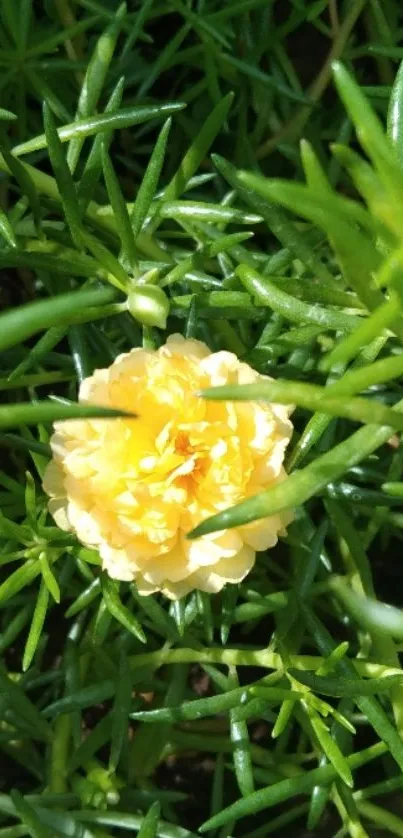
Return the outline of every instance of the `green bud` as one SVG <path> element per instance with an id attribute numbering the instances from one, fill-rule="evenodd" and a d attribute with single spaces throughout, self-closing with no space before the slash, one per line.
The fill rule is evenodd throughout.
<path id="1" fill-rule="evenodd" d="M 157 327 L 165 330 L 167 318 L 169 313 L 169 299 L 160 287 L 152 285 L 138 285 L 129 293 L 128 300 L 128 309 L 133 317 L 143 325 L 153 327 Z"/>
<path id="2" fill-rule="evenodd" d="M 81 800 L 84 807 L 105 808 L 105 804 L 106 800 L 104 792 L 100 790 L 97 784 L 87 778 L 77 774 L 72 777 L 72 788 L 74 792 Z"/>

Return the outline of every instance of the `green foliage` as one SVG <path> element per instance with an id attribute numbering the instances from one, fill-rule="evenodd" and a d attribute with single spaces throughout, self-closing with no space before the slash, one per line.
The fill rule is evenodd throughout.
<path id="1" fill-rule="evenodd" d="M 192 838 L 198 830 L 219 836 L 302 835 L 308 829 L 358 837 L 403 833 L 400 799 L 403 782 L 403 675 L 399 658 L 403 633 L 400 554 L 403 524 L 403 460 L 399 445 L 403 424 L 403 130 L 402 11 L 397 1 L 307 2 L 146 0 L 120 5 L 114 0 L 59 0 L 38 5 L 29 0 L 4 0 L 0 6 L 0 252 L 1 454 L 0 487 L 0 838 L 63 836 L 111 838 L 125 832 L 144 838 Z M 270 379 L 255 385 L 211 389 L 202 395 L 208 399 L 267 400 L 295 406 L 293 436 L 285 481 L 201 523 L 190 538 L 292 509 L 296 516 L 281 544 L 259 557 L 249 578 L 213 597 L 199 591 L 178 602 L 140 595 L 132 583 L 117 583 L 102 572 L 100 557 L 54 524 L 41 486 L 53 420 L 85 416 L 121 416 L 121 412 L 76 404 L 80 381 L 134 346 L 155 347 L 177 331 L 235 353 Z"/>

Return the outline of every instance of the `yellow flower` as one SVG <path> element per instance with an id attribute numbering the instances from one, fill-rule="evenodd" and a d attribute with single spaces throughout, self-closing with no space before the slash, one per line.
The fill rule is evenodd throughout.
<path id="1" fill-rule="evenodd" d="M 105 571 L 116 580 L 134 580 L 141 595 L 161 591 L 174 600 L 194 589 L 217 593 L 226 583 L 240 582 L 253 566 L 256 552 L 273 546 L 292 518 L 289 513 L 274 515 L 248 525 L 207 535 L 195 541 L 186 540 L 186 533 L 209 516 L 284 479 L 283 456 L 292 432 L 288 407 L 258 403 L 206 401 L 196 394 L 203 388 L 231 383 L 252 383 L 262 377 L 229 351 L 211 353 L 204 343 L 174 335 L 157 352 L 138 348 L 118 357 L 108 369 L 97 370 L 80 385 L 79 401 L 115 407 L 138 414 L 136 419 L 70 420 L 56 423 L 51 442 L 53 457 L 44 476 L 44 488 L 50 497 L 49 508 L 59 527 L 74 532 L 81 543 L 98 549 Z"/>

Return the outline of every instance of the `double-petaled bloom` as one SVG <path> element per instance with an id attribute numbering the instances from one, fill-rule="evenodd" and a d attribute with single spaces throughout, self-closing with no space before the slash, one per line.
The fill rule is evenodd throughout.
<path id="1" fill-rule="evenodd" d="M 53 456 L 44 477 L 44 488 L 50 497 L 49 508 L 60 528 L 75 532 L 80 543 L 98 549 L 104 570 L 114 579 L 134 581 L 141 595 L 160 591 L 174 600 L 194 589 L 217 593 L 226 583 L 240 582 L 253 567 L 256 552 L 273 547 L 291 519 L 290 513 L 277 514 L 247 525 L 210 534 L 193 541 L 187 539 L 187 533 L 206 518 L 261 491 L 284 479 L 283 458 L 292 430 L 288 407 L 257 402 L 207 401 L 198 395 L 203 388 L 227 384 L 258 382 L 262 377 L 229 351 L 211 353 L 206 344 L 174 335 L 157 351 L 138 348 L 118 357 L 109 368 L 98 370 L 80 384 L 79 401 L 113 407 L 137 414 L 136 418 L 70 420 L 56 423 L 51 442 Z"/>

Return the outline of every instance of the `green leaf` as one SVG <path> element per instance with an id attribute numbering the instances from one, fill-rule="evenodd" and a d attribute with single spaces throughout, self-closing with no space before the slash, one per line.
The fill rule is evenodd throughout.
<path id="1" fill-rule="evenodd" d="M 70 326 L 68 330 L 68 338 L 72 359 L 79 384 L 81 384 L 83 380 L 91 375 L 93 371 L 93 364 L 90 357 L 89 348 L 86 336 L 86 330 L 84 326 L 78 324 Z"/>
<path id="2" fill-rule="evenodd" d="M 323 193 L 328 193 L 331 189 L 328 179 L 319 161 L 311 144 L 306 140 L 302 138 L 300 145 L 301 160 L 303 165 L 305 175 L 309 188 L 318 192 L 318 194 Z"/>
<path id="3" fill-rule="evenodd" d="M 337 776 L 337 772 L 333 765 L 329 764 L 306 772 L 302 775 L 283 780 L 253 793 L 247 798 L 239 800 L 226 808 L 203 824 L 198 830 L 203 833 L 232 821 L 257 813 L 285 801 L 289 801 L 294 796 L 309 793 L 316 784 L 332 782 Z M 383 742 L 356 753 L 346 758 L 347 765 L 352 770 L 361 766 L 384 754 L 387 749 Z"/>
<path id="4" fill-rule="evenodd" d="M 115 582 L 108 577 L 106 573 L 102 573 L 101 578 L 101 582 L 102 592 L 106 606 L 110 614 L 132 634 L 144 644 L 146 641 L 146 637 L 138 621 L 131 612 L 122 602 L 119 596 Z"/>
<path id="5" fill-rule="evenodd" d="M 105 641 L 107 635 L 113 620 L 112 616 L 106 605 L 105 599 L 103 597 L 99 604 L 91 629 L 91 639 L 94 646 L 101 647 Z"/>
<path id="6" fill-rule="evenodd" d="M 251 224 L 256 224 L 262 221 L 262 217 L 256 214 L 248 213 L 235 208 L 201 202 L 191 201 L 171 201 L 163 202 L 158 209 L 160 216 L 166 218 L 172 218 L 176 220 L 197 220 L 220 224 L 226 223 Z"/>
<path id="7" fill-rule="evenodd" d="M 403 685 L 403 675 L 392 675 L 381 678 L 371 678 L 367 680 L 354 678 L 348 678 L 341 676 L 337 678 L 320 676 L 307 671 L 291 669 L 288 671 L 289 675 L 315 692 L 318 692 L 324 695 L 336 697 L 348 697 L 353 698 L 362 696 L 375 695 L 379 693 L 387 692 L 395 687 Z"/>
<path id="8" fill-rule="evenodd" d="M 180 111 L 186 107 L 185 103 L 175 102 L 168 102 L 157 105 L 137 105 L 118 109 L 115 104 L 117 100 L 111 97 L 111 113 L 107 105 L 104 113 L 75 121 L 57 128 L 57 131 L 61 144 L 76 139 L 82 141 L 88 137 L 102 135 L 144 123 L 156 119 L 163 118 Z M 42 134 L 13 147 L 12 154 L 17 157 L 47 148 L 48 144 L 46 134 Z M 115 94 L 119 92 L 122 85 L 120 81 L 120 85 Z"/>
<path id="9" fill-rule="evenodd" d="M 390 298 L 376 309 L 367 319 L 362 321 L 355 331 L 338 342 L 335 346 L 323 359 L 321 363 L 321 369 L 326 372 L 339 364 L 346 364 L 376 338 L 382 336 L 385 330 L 394 325 L 400 314 L 400 304 L 398 298 L 392 291 Z"/>
<path id="10" fill-rule="evenodd" d="M 113 211 L 119 236 L 121 242 L 122 254 L 133 272 L 137 269 L 137 259 L 135 241 L 125 200 L 117 177 L 106 148 L 104 144 L 102 148 L 102 162 L 105 181 L 109 198 Z"/>
<path id="11" fill-rule="evenodd" d="M 68 769 L 69 773 L 74 772 L 79 768 L 88 764 L 98 751 L 110 741 L 112 725 L 111 713 L 107 713 L 101 720 L 88 734 L 86 738 L 81 742 L 71 755 L 68 764 Z"/>
<path id="12" fill-rule="evenodd" d="M 266 401 L 273 404 L 298 405 L 313 412 L 317 410 L 322 410 L 330 415 L 339 416 L 358 422 L 369 424 L 388 425 L 396 430 L 403 431 L 403 415 L 399 415 L 396 411 L 383 405 L 374 399 L 346 396 L 343 400 L 343 392 L 340 387 L 333 396 L 330 388 L 294 381 L 278 380 L 274 381 L 242 385 L 226 385 L 201 391 L 202 397 L 213 400 L 248 401 Z"/>
<path id="13" fill-rule="evenodd" d="M 19 817 L 28 830 L 31 838 L 53 838 L 49 828 L 45 826 L 37 814 L 35 810 L 16 788 L 11 793 L 11 798 Z"/>
<path id="14" fill-rule="evenodd" d="M 136 589 L 134 583 L 130 587 L 132 594 L 138 606 L 149 618 L 152 624 L 152 628 L 159 631 L 162 637 L 167 637 L 172 643 L 177 643 L 180 637 L 175 622 L 171 617 L 154 597 L 146 597 L 139 594 Z"/>
<path id="15" fill-rule="evenodd" d="M 197 719 L 223 712 L 239 705 L 241 697 L 245 694 L 245 688 L 239 687 L 221 694 L 205 698 L 198 699 L 191 701 L 185 701 L 176 707 L 164 707 L 153 710 L 133 712 L 130 716 L 131 718 L 142 722 L 153 723 L 158 723 L 186 721 Z"/>
<path id="16" fill-rule="evenodd" d="M 245 265 L 240 265 L 236 270 L 237 275 L 250 294 L 254 296 L 259 305 L 267 306 L 277 313 L 293 322 L 302 323 L 313 323 L 322 327 L 324 331 L 331 329 L 336 331 L 353 332 L 362 324 L 361 318 L 337 311 L 329 307 L 325 308 L 316 304 L 310 305 L 299 300 L 279 288 L 265 276 L 261 275 L 255 270 Z"/>
<path id="17" fill-rule="evenodd" d="M 289 219 L 284 211 L 273 204 L 256 192 L 246 187 L 242 181 L 238 170 L 228 161 L 219 155 L 213 154 L 212 157 L 214 164 L 220 173 L 237 192 L 247 205 L 264 218 L 269 228 L 282 244 L 311 271 L 326 282 L 332 281 L 333 277 L 327 267 L 315 253 L 312 247 L 307 244 L 306 239 L 293 222 Z"/>
<path id="18" fill-rule="evenodd" d="M 242 707 L 242 700 L 244 705 L 247 703 L 248 697 L 246 694 L 240 697 L 239 706 L 230 709 L 229 713 L 230 721 L 230 737 L 233 748 L 233 759 L 236 778 L 241 794 L 245 797 L 253 793 L 255 788 L 251 752 L 251 747 L 247 723 L 245 720 L 239 717 L 239 711 Z M 229 682 L 236 688 L 239 683 L 235 670 Z"/>
<path id="19" fill-rule="evenodd" d="M 134 414 L 127 414 L 119 410 L 100 406 L 71 403 L 67 404 L 44 400 L 33 403 L 20 403 L 12 405 L 0 405 L 0 430 L 17 426 L 59 421 L 78 418 L 115 418 L 125 416 L 129 418 L 135 418 Z"/>
<path id="20" fill-rule="evenodd" d="M 395 242 L 395 235 L 400 239 L 403 229 L 401 221 L 395 214 L 393 201 L 391 201 L 379 176 L 369 163 L 349 148 L 342 145 L 332 144 L 332 151 L 337 160 L 346 168 L 356 187 L 366 201 L 370 210 L 374 217 L 379 219 L 383 226 L 381 230 L 382 236 L 386 241 L 391 241 L 392 246 Z"/>
<path id="21" fill-rule="evenodd" d="M 12 226 L 5 212 L 0 208 L 0 234 L 9 247 L 14 249 L 18 247 L 18 243 Z"/>
<path id="22" fill-rule="evenodd" d="M 392 89 L 389 102 L 388 117 L 388 135 L 395 149 L 397 158 L 403 169 L 403 60 L 399 66 Z"/>
<path id="23" fill-rule="evenodd" d="M 113 129 L 96 133 L 89 153 L 84 165 L 83 171 L 77 186 L 77 196 L 81 212 L 84 214 L 93 195 L 94 191 L 102 173 L 102 148 L 108 150 L 113 138 Z M 124 79 L 122 76 L 118 81 L 111 94 L 105 107 L 105 115 L 109 118 L 111 115 L 115 119 L 122 99 L 124 88 Z"/>
<path id="24" fill-rule="evenodd" d="M 203 621 L 205 636 L 207 645 L 211 645 L 213 643 L 214 631 L 214 624 L 212 611 L 210 598 L 207 593 L 200 591 L 196 591 L 196 595 L 197 607 Z"/>
<path id="25" fill-rule="evenodd" d="M 154 0 L 143 0 L 143 1 L 135 16 L 135 21 L 131 24 L 127 39 L 124 45 L 121 55 L 122 59 L 133 50 L 134 45 L 135 45 L 140 34 L 144 23 L 145 23 L 151 10 Z"/>
<path id="26" fill-rule="evenodd" d="M 120 291 L 127 292 L 131 286 L 130 279 L 126 271 L 114 254 L 93 235 L 85 231 L 82 235 L 83 242 L 93 255 L 106 270 L 107 280 Z"/>
<path id="27" fill-rule="evenodd" d="M 89 605 L 98 597 L 101 592 L 101 585 L 99 577 L 96 577 L 87 588 L 84 588 L 67 610 L 65 614 L 66 618 L 72 617 L 79 613 L 83 610 L 88 608 Z"/>
<path id="28" fill-rule="evenodd" d="M 382 490 L 393 497 L 399 498 L 399 499 L 403 498 L 403 483 L 397 482 L 391 481 L 393 482 L 387 482 L 381 485 Z"/>
<path id="29" fill-rule="evenodd" d="M 3 666 L 0 672 L 0 700 L 1 714 L 3 718 L 5 709 L 11 708 L 16 720 L 20 717 L 22 722 L 27 724 L 31 730 L 31 736 L 35 739 L 50 741 L 51 733 L 49 726 L 41 714 L 25 694 L 20 686 L 12 681 L 3 671 Z"/>
<path id="30" fill-rule="evenodd" d="M 226 119 L 234 97 L 232 93 L 230 93 L 223 98 L 213 110 L 206 120 L 201 130 L 192 143 L 181 163 L 179 168 L 165 189 L 163 195 L 163 199 L 167 201 L 176 199 L 181 195 L 192 176 L 196 173 L 199 167 L 209 150 L 214 140 Z"/>
<path id="31" fill-rule="evenodd" d="M 96 15 L 91 15 L 69 26 L 63 27 L 60 29 L 53 30 L 49 36 L 41 38 L 38 43 L 32 43 L 28 45 L 27 55 L 31 58 L 35 57 L 39 57 L 47 52 L 51 52 L 57 47 L 65 42 L 69 38 L 74 38 L 81 34 L 98 22 L 100 16 Z"/>
<path id="32" fill-rule="evenodd" d="M 10 111 L 6 110 L 7 109 L 0 108 L 0 120 L 3 121 L 13 121 L 18 119 L 17 115 L 16 115 Z"/>
<path id="33" fill-rule="evenodd" d="M 142 826 L 144 822 L 143 816 L 114 810 L 112 811 L 96 811 L 90 810 L 81 810 L 75 814 L 80 822 L 103 826 L 115 827 L 131 831 L 138 831 Z M 157 838 L 197 838 L 196 833 L 190 831 L 182 827 L 161 821 L 158 827 Z"/>
<path id="34" fill-rule="evenodd" d="M 260 318 L 261 314 L 259 310 L 252 302 L 249 295 L 245 293 L 237 291 L 212 291 L 205 294 L 200 293 L 198 296 L 198 312 L 201 317 L 209 319 L 231 319 L 256 320 Z M 193 295 L 176 296 L 171 298 L 172 308 L 179 315 L 184 311 L 187 313 L 192 303 Z"/>
<path id="35" fill-rule="evenodd" d="M 381 632 L 388 636 L 398 639 L 403 639 L 403 611 L 393 606 L 359 595 L 349 586 L 347 581 L 340 577 L 336 577 L 331 580 L 331 588 L 341 600 L 344 606 L 357 622 L 370 632 Z"/>
<path id="36" fill-rule="evenodd" d="M 28 519 L 31 526 L 35 527 L 36 518 L 37 516 L 36 499 L 36 495 L 35 482 L 31 473 L 28 470 L 25 475 L 26 480 L 25 489 L 25 505 Z"/>
<path id="37" fill-rule="evenodd" d="M 112 724 L 109 765 L 108 770 L 113 773 L 117 770 L 122 751 L 125 745 L 128 741 L 129 727 L 129 716 L 132 699 L 132 674 L 127 664 L 126 655 L 122 654 L 119 667 L 119 674 L 113 708 L 111 713 L 112 719 Z"/>
<path id="38" fill-rule="evenodd" d="M 33 215 L 36 233 L 39 239 L 43 239 L 44 235 L 41 228 L 41 207 L 35 185 L 27 168 L 2 144 L 2 155 L 10 171 L 16 180 L 20 187 L 22 192 L 28 199 Z M 10 244 L 15 247 L 17 244 L 13 231 L 11 231 L 13 240 Z"/>
<path id="39" fill-rule="evenodd" d="M 16 570 L 8 576 L 0 586 L 0 604 L 3 604 L 16 595 L 25 587 L 31 584 L 34 579 L 40 574 L 41 570 L 40 562 L 37 560 L 29 560 L 23 564 Z"/>
<path id="40" fill-rule="evenodd" d="M 346 759 L 343 755 L 337 743 L 332 737 L 330 732 L 323 720 L 309 705 L 308 701 L 303 703 L 314 732 L 323 751 L 329 762 L 335 769 L 341 778 L 349 787 L 353 787 L 353 779 L 351 771 Z"/>
<path id="41" fill-rule="evenodd" d="M 42 711 L 45 718 L 49 717 L 53 718 L 61 714 L 69 713 L 99 704 L 115 695 L 116 685 L 112 679 L 102 680 L 90 686 L 84 687 L 57 700 L 50 704 Z"/>
<path id="42" fill-rule="evenodd" d="M 403 196 L 403 172 L 399 165 L 397 156 L 392 144 L 388 139 L 378 118 L 367 101 L 363 92 L 343 65 L 339 62 L 335 62 L 332 68 L 335 81 L 339 94 L 354 124 L 359 141 L 369 158 L 373 162 L 393 200 L 400 203 Z"/>
<path id="43" fill-rule="evenodd" d="M 45 101 L 43 108 L 43 115 L 45 131 L 49 154 L 66 220 L 68 226 L 74 243 L 78 250 L 82 250 L 82 231 L 80 214 L 75 186 L 68 166 L 56 128 L 53 116 L 49 106 Z"/>
<path id="44" fill-rule="evenodd" d="M 401 770 L 403 766 L 403 747 L 402 740 L 398 731 L 377 699 L 372 696 L 357 696 L 356 701 L 357 705 L 377 734 L 383 741 Z M 310 631 L 313 639 L 323 655 L 327 657 L 335 650 L 335 644 L 328 632 L 313 612 L 304 606 L 304 615 L 307 627 Z M 356 677 L 356 671 L 352 663 L 344 657 L 339 663 L 339 671 L 346 677 Z"/>
<path id="45" fill-rule="evenodd" d="M 136 241 L 141 231 L 145 219 L 149 210 L 155 194 L 164 162 L 167 143 L 171 127 L 171 119 L 168 119 L 164 124 L 158 137 L 146 169 L 131 211 L 130 220 L 134 238 Z"/>
<path id="46" fill-rule="evenodd" d="M 239 70 L 243 74 L 268 87 L 274 89 L 284 97 L 296 102 L 302 103 L 306 105 L 313 104 L 304 94 L 297 92 L 284 85 L 275 78 L 262 71 L 257 67 L 245 61 L 240 59 L 233 55 L 222 53 L 220 59 L 225 62 L 230 64 Z"/>
<path id="47" fill-rule="evenodd" d="M 93 115 L 96 109 L 99 97 L 104 84 L 108 69 L 112 60 L 117 40 L 126 12 L 126 4 L 122 3 L 118 8 L 111 23 L 100 36 L 88 64 L 80 93 L 75 119 L 86 118 Z M 70 171 L 75 171 L 84 139 L 76 137 L 70 141 L 67 156 L 67 161 Z"/>
<path id="48" fill-rule="evenodd" d="M 239 594 L 238 586 L 231 584 L 225 587 L 222 593 L 222 609 L 220 623 L 221 641 L 223 645 L 226 645 L 232 624 L 235 618 L 235 610 Z"/>
<path id="49" fill-rule="evenodd" d="M 372 596 L 374 593 L 371 569 L 370 563 L 362 541 L 361 535 L 357 530 L 355 526 L 353 517 L 349 515 L 347 508 L 333 500 L 325 499 L 325 507 L 340 537 L 345 541 L 356 570 L 359 575 L 362 586 L 366 595 Z"/>
<path id="50" fill-rule="evenodd" d="M 171 727 L 170 722 L 162 725 L 158 725 L 151 728 L 142 725 L 137 729 L 135 742 L 131 749 L 131 757 L 135 764 L 134 774 L 140 784 L 145 781 L 141 779 L 151 776 L 162 759 L 166 750 L 166 742 L 171 736 Z M 184 692 L 186 688 L 186 681 L 188 670 L 187 666 L 179 665 L 173 667 L 170 673 L 168 687 L 165 692 L 164 699 L 164 706 L 168 707 L 172 704 L 176 705 L 182 701 Z"/>
<path id="51" fill-rule="evenodd" d="M 348 284 L 353 288 L 368 309 L 372 310 L 384 301 L 384 297 L 371 278 L 380 265 L 380 255 L 376 248 L 375 243 L 367 233 L 374 234 L 374 223 L 372 218 L 362 205 L 331 193 L 320 194 L 301 184 L 295 184 L 284 181 L 268 180 L 247 172 L 239 172 L 239 179 L 244 186 L 272 201 L 282 204 L 294 212 L 306 217 L 326 232 L 338 258 Z M 365 232 L 361 232 L 358 225 L 362 226 Z"/>
<path id="52" fill-rule="evenodd" d="M 43 581 L 53 599 L 56 603 L 60 603 L 60 589 L 57 581 L 50 567 L 45 551 L 42 551 L 39 557 L 40 562 Z"/>
<path id="53" fill-rule="evenodd" d="M 5 447 L 35 454 L 43 458 L 48 459 L 52 456 L 50 445 L 38 442 L 33 439 L 29 439 L 13 434 L 0 434 L 0 444 Z"/>
<path id="54" fill-rule="evenodd" d="M 39 331 L 50 326 L 54 327 L 64 324 L 68 325 L 75 314 L 86 311 L 88 307 L 106 304 L 116 299 L 116 290 L 107 287 L 88 291 L 71 292 L 54 297 L 25 304 L 0 314 L 0 352 L 20 343 Z M 60 332 L 52 333 L 52 339 L 60 339 Z M 46 344 L 47 352 L 50 343 L 49 339 Z"/>
<path id="55" fill-rule="evenodd" d="M 42 825 L 50 829 L 52 838 L 76 838 L 99 838 L 93 831 L 85 827 L 84 834 L 82 825 L 77 818 L 65 810 L 53 808 L 44 808 L 39 803 L 35 808 Z M 83 784 L 85 785 L 89 782 L 84 779 Z"/>
<path id="56" fill-rule="evenodd" d="M 49 591 L 42 579 L 39 591 L 29 633 L 24 651 L 22 666 L 24 672 L 30 667 L 36 651 L 39 642 L 47 611 L 49 600 Z"/>
<path id="57" fill-rule="evenodd" d="M 159 802 L 155 801 L 152 805 L 144 818 L 142 825 L 138 834 L 138 838 L 155 838 L 158 834 L 158 825 L 160 817 L 161 806 Z"/>

